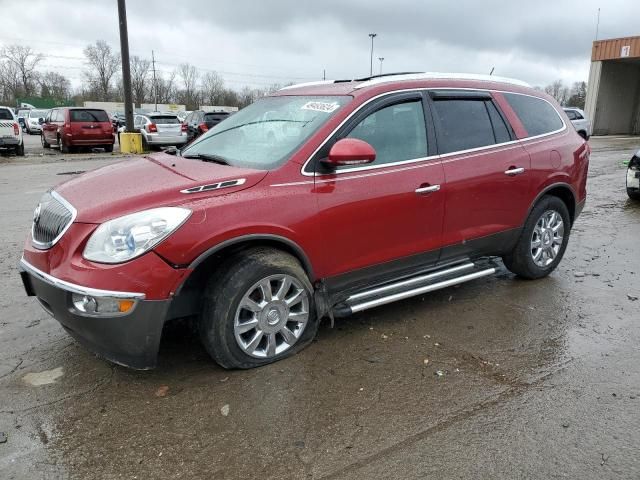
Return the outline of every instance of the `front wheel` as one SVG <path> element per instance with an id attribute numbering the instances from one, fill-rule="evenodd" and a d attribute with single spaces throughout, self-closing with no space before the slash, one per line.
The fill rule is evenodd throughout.
<path id="1" fill-rule="evenodd" d="M 552 196 L 544 196 L 534 207 L 527 220 L 514 250 L 503 257 L 504 264 L 512 272 L 523 278 L 530 279 L 537 279 L 549 275 L 559 264 L 567 247 L 571 226 L 569 213 L 566 205 L 560 198 Z"/>
<path id="2" fill-rule="evenodd" d="M 41 135 L 41 143 L 43 148 L 48 149 L 50 148 L 50 145 L 46 140 L 43 132 Z"/>
<path id="3" fill-rule="evenodd" d="M 108 144 L 104 146 L 104 149 L 106 153 L 110 153 L 113 152 L 113 144 Z"/>
<path id="4" fill-rule="evenodd" d="M 209 282 L 205 291 L 203 308 L 199 320 L 200 337 L 205 347 L 214 360 L 223 367 L 245 369 L 265 365 L 293 355 L 309 344 L 315 336 L 318 326 L 314 307 L 312 286 L 299 262 L 293 257 L 283 252 L 265 248 L 256 248 L 242 252 L 228 261 Z"/>

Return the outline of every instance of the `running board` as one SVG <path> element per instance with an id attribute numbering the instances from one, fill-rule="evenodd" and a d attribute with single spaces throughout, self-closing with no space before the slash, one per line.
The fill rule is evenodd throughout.
<path id="1" fill-rule="evenodd" d="M 456 285 L 496 273 L 496 267 L 480 268 L 474 264 L 469 262 L 456 265 L 445 269 L 378 287 L 351 295 L 345 301 L 333 308 L 335 317 L 341 317 L 397 301 Z"/>

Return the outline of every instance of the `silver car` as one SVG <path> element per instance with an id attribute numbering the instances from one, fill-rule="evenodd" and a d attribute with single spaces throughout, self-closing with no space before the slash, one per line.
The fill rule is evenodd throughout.
<path id="1" fill-rule="evenodd" d="M 565 107 L 564 110 L 570 120 L 574 126 L 577 132 L 586 140 L 588 140 L 592 133 L 591 128 L 591 123 L 589 119 L 585 115 L 584 111 L 578 108 L 570 107 Z"/>
<path id="2" fill-rule="evenodd" d="M 187 133 L 186 126 L 179 119 L 177 115 L 165 113 L 151 113 L 147 114 L 136 114 L 134 117 L 134 129 L 141 131 L 143 147 L 146 150 L 153 147 L 170 146 L 183 146 L 187 141 Z M 119 134 L 126 130 L 124 126 L 118 129 Z"/>
<path id="3" fill-rule="evenodd" d="M 44 119 L 48 111 L 49 110 L 33 109 L 24 117 L 26 130 L 28 134 L 38 134 L 43 130 L 39 119 Z"/>

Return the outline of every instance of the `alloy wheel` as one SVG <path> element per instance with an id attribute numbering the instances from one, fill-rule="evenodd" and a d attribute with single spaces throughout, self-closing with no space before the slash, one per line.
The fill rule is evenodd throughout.
<path id="1" fill-rule="evenodd" d="M 550 265 L 556 258 L 562 246 L 564 238 L 564 223 L 560 214 L 554 210 L 549 210 L 544 212 L 537 222 L 532 234 L 531 243 L 531 255 L 534 262 L 538 267 L 544 268 Z"/>
<path id="2" fill-rule="evenodd" d="M 256 358 L 271 358 L 288 350 L 299 340 L 307 324 L 309 317 L 309 294 L 300 281 L 291 275 L 285 274 L 278 274 L 269 276 L 257 282 L 249 288 L 241 300 L 235 314 L 234 323 L 234 335 L 237 343 L 244 353 Z"/>

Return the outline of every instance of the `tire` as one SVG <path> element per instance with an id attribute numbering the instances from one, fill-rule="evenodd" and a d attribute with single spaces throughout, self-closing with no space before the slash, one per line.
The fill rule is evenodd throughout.
<path id="1" fill-rule="evenodd" d="M 142 139 L 142 146 L 144 152 L 149 151 L 149 145 L 146 139 L 143 134 Z"/>
<path id="2" fill-rule="evenodd" d="M 316 335 L 319 321 L 316 317 L 313 299 L 313 288 L 299 262 L 289 254 L 268 248 L 254 248 L 240 253 L 226 261 L 209 281 L 205 289 L 203 305 L 198 324 L 201 341 L 212 358 L 221 366 L 228 369 L 248 369 L 268 364 L 293 355 L 308 345 Z M 270 297 L 264 294 L 265 289 L 272 294 L 271 301 L 266 300 Z M 285 279 L 291 282 L 289 287 L 284 283 Z M 284 294 L 278 291 L 285 287 Z M 291 310 L 285 305 L 290 303 Z"/>
<path id="3" fill-rule="evenodd" d="M 113 152 L 113 148 L 114 148 L 113 144 L 107 144 L 109 145 L 104 145 L 104 149 L 106 153 L 110 153 Z"/>
<path id="4" fill-rule="evenodd" d="M 504 264 L 510 271 L 525 279 L 538 279 L 548 275 L 559 265 L 567 246 L 570 234 L 571 222 L 567 206 L 560 198 L 552 196 L 544 196 L 536 204 L 530 213 L 515 248 L 508 254 L 503 257 Z M 540 247 L 534 248 L 535 239 Z M 552 228 L 545 227 L 550 223 Z M 552 218 L 551 213 L 557 215 Z M 558 217 L 561 223 L 559 228 Z"/>
<path id="5" fill-rule="evenodd" d="M 628 187 L 629 181 L 629 177 L 633 174 L 630 172 L 636 172 L 636 169 L 640 170 L 640 166 L 638 163 L 632 164 L 628 167 L 627 173 L 626 184 L 627 185 L 626 189 L 628 197 L 632 200 L 640 201 L 640 189 L 636 188 L 632 188 Z M 635 158 L 631 160 L 634 162 Z M 632 169 L 632 165 L 633 165 L 634 169 Z"/>
<path id="6" fill-rule="evenodd" d="M 71 149 L 68 145 L 65 144 L 61 137 L 58 137 L 58 143 L 59 149 L 61 153 L 70 153 Z"/>
<path id="7" fill-rule="evenodd" d="M 24 143 L 22 143 L 16 148 L 15 152 L 17 156 L 24 156 L 25 154 L 25 150 Z"/>
<path id="8" fill-rule="evenodd" d="M 50 145 L 45 139 L 44 133 L 42 133 L 41 136 L 41 143 L 43 148 L 48 149 L 51 147 Z"/>
<path id="9" fill-rule="evenodd" d="M 586 141 L 590 140 L 589 139 L 589 137 L 585 131 L 582 130 L 577 133 Z"/>

